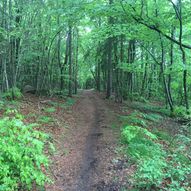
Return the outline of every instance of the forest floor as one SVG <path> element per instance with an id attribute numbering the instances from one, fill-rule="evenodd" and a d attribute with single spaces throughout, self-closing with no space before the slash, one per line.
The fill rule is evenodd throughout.
<path id="1" fill-rule="evenodd" d="M 37 122 L 41 123 L 40 130 L 44 131 L 52 135 L 52 140 L 56 149 L 56 153 L 51 155 L 52 163 L 50 167 L 50 175 L 54 181 L 54 183 L 50 185 L 46 185 L 45 191 L 113 191 L 130 190 L 130 176 L 134 173 L 136 166 L 132 164 L 128 164 L 128 160 L 120 151 L 120 125 L 119 115 L 129 115 L 138 109 L 135 105 L 130 104 L 118 104 L 111 100 L 104 99 L 104 95 L 97 93 L 92 90 L 81 91 L 78 96 L 74 97 L 75 102 L 65 100 L 61 98 L 50 98 L 42 97 L 40 98 L 33 95 L 26 95 L 20 107 L 21 113 L 25 115 L 27 122 Z M 175 120 L 165 116 L 161 121 L 155 124 L 155 128 L 158 128 L 162 130 L 166 129 L 175 134 L 177 129 L 181 126 Z M 55 111 L 48 109 L 54 107 Z"/>

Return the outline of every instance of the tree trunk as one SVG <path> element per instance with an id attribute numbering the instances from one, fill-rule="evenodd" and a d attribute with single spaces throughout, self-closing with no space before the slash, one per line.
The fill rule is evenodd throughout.
<path id="1" fill-rule="evenodd" d="M 170 107 L 171 112 L 175 111 L 174 110 L 173 104 L 171 100 L 169 91 L 167 82 L 166 81 L 164 70 L 165 57 L 165 53 L 163 41 L 160 35 L 161 45 L 162 54 L 161 57 L 162 57 L 161 64 L 161 71 L 163 78 L 164 87 L 167 100 L 168 103 Z"/>
<path id="2" fill-rule="evenodd" d="M 69 63 L 69 79 L 68 90 L 68 94 L 71 98 L 72 94 L 72 86 L 73 82 L 72 71 L 73 64 L 72 63 L 72 28 L 73 27 L 69 26 L 69 31 L 68 35 L 69 41 L 69 61 L 68 59 Z"/>
<path id="3" fill-rule="evenodd" d="M 107 90 L 106 97 L 107 99 L 111 97 L 110 96 L 112 95 L 112 81 L 113 69 L 112 58 L 113 42 L 113 38 L 111 37 L 108 38 L 107 47 L 108 60 L 107 63 Z M 113 23 L 113 19 L 110 15 L 109 20 L 109 24 L 111 27 Z M 113 4 L 113 0 L 109 0 L 109 5 L 112 5 Z"/>

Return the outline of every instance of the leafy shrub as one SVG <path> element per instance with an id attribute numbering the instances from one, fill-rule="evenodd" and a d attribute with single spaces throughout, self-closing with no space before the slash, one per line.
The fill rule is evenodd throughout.
<path id="1" fill-rule="evenodd" d="M 42 186 L 49 180 L 43 172 L 41 167 L 48 167 L 48 158 L 43 154 L 45 143 L 48 137 L 46 134 L 40 132 L 33 129 L 36 124 L 26 125 L 20 120 L 15 118 L 11 119 L 7 117 L 0 120 L 0 148 L 1 152 L 0 161 L 0 190 L 4 191 L 8 191 L 17 190 L 21 188 L 25 190 L 30 190 L 33 183 L 35 183 L 40 186 Z"/>
<path id="2" fill-rule="evenodd" d="M 22 94 L 20 90 L 21 89 L 16 88 L 18 87 L 14 87 L 12 88 L 11 88 L 7 91 L 5 93 L 4 92 L 2 96 L 3 98 L 11 100 L 12 99 L 18 99 L 22 98 L 23 95 Z"/>
<path id="3" fill-rule="evenodd" d="M 190 184 L 191 186 L 190 174 L 191 176 L 191 162 L 189 157 L 188 159 L 189 152 L 186 145 L 183 145 L 186 143 L 180 144 L 179 142 L 179 146 L 177 146 L 173 152 L 169 154 L 170 161 L 169 159 L 168 164 L 168 165 L 166 169 L 166 176 L 171 182 L 171 184 L 167 186 L 169 187 L 168 190 L 171 191 L 181 190 L 182 191 L 190 190 L 191 189 Z M 184 138 L 183 135 L 181 139 L 179 138 L 177 143 L 182 139 L 183 143 L 184 141 L 186 142 L 188 141 L 188 137 L 185 141 L 185 136 Z"/>
<path id="4" fill-rule="evenodd" d="M 173 115 L 181 117 L 185 117 L 186 115 L 186 108 L 182 106 L 177 107 L 179 106 L 175 107 L 174 110 Z"/>
<path id="5" fill-rule="evenodd" d="M 157 137 L 146 129 L 144 128 L 142 128 L 138 126 L 127 126 L 123 128 L 122 133 L 122 141 L 125 143 L 129 143 L 134 139 L 138 137 L 138 138 L 142 138 L 142 137 L 146 136 L 152 139 L 157 139 Z"/>
<path id="6" fill-rule="evenodd" d="M 138 188 L 144 188 L 144 189 L 149 191 L 153 188 L 155 188 L 162 183 L 164 178 L 165 178 L 164 169 L 167 165 L 166 161 L 162 158 L 155 155 L 156 156 L 149 160 L 143 160 L 143 162 L 138 164 L 138 169 L 135 175 L 136 184 Z"/>
<path id="7" fill-rule="evenodd" d="M 163 150 L 160 144 L 154 142 L 157 140 L 157 136 L 152 133 L 146 129 L 141 127 L 135 126 L 126 126 L 122 131 L 122 141 L 124 144 L 128 144 L 128 145 L 125 149 L 126 153 L 131 156 L 131 158 L 137 161 L 138 167 L 138 169 L 135 176 L 136 182 L 139 182 L 138 187 L 142 187 L 150 189 L 153 186 L 158 184 L 163 181 L 164 175 L 163 170 L 166 165 L 166 163 L 164 157 L 166 153 Z"/>
<path id="8" fill-rule="evenodd" d="M 155 143 L 151 140 L 145 139 L 147 138 L 143 138 L 139 139 L 138 137 L 132 141 L 128 146 L 127 150 L 126 150 L 132 157 L 133 158 L 140 160 L 151 160 L 155 158 L 156 156 L 160 156 L 161 159 L 164 154 L 165 154 L 162 149 L 160 145 L 156 143 Z"/>
<path id="9" fill-rule="evenodd" d="M 147 129 L 136 126 L 126 126 L 122 131 L 122 141 L 124 144 L 128 144 L 128 147 L 126 148 L 126 152 L 132 156 L 130 157 L 140 160 L 146 159 L 153 158 L 156 156 L 161 156 L 164 154 L 161 149 L 160 145 L 154 142 L 153 140 L 157 140 L 157 139 L 156 135 L 155 135 L 149 131 Z"/>
<path id="10" fill-rule="evenodd" d="M 123 128 L 121 138 L 122 142 L 125 146 L 123 150 L 129 156 L 133 159 L 137 165 L 137 170 L 134 176 L 134 183 L 135 187 L 139 190 L 162 190 L 175 191 L 180 190 L 185 191 L 190 189 L 191 162 L 189 157 L 191 153 L 190 147 L 191 145 L 191 138 L 184 135 L 180 134 L 173 138 L 173 143 L 174 144 L 169 144 L 172 140 L 166 132 L 164 133 L 155 130 L 156 134 L 153 133 L 144 128 L 136 126 L 127 126 Z M 171 147 L 169 148 L 163 147 L 160 142 L 160 140 L 165 140 Z"/>

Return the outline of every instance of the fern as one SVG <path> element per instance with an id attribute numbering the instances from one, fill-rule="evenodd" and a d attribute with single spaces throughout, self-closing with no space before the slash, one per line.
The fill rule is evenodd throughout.
<path id="1" fill-rule="evenodd" d="M 144 114 L 144 119 L 154 122 L 160 121 L 162 118 L 162 116 L 158 114 L 151 113 L 149 114 Z"/>
<path id="2" fill-rule="evenodd" d="M 138 138 L 146 136 L 152 139 L 157 139 L 157 137 L 146 129 L 144 128 L 142 128 L 138 126 L 127 126 L 123 128 L 122 133 L 122 139 L 123 143 L 129 143 L 133 140 L 132 139 L 139 137 Z"/>
<path id="3" fill-rule="evenodd" d="M 120 116 L 120 118 L 123 124 L 126 124 L 138 126 L 147 127 L 147 124 L 145 120 L 143 119 L 142 118 L 142 114 L 140 113 L 135 112 L 130 115 L 128 116 Z"/>

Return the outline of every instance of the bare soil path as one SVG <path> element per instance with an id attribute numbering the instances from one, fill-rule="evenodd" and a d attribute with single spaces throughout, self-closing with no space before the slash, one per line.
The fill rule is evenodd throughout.
<path id="1" fill-rule="evenodd" d="M 119 185 L 113 182 L 114 175 L 112 171 L 113 167 L 112 162 L 116 155 L 115 150 L 119 134 L 119 129 L 116 131 L 111 128 L 111 124 L 115 119 L 115 117 L 108 106 L 104 99 L 100 97 L 100 95 L 93 91 L 83 91 L 80 96 L 76 104 L 74 105 L 70 114 L 68 125 L 68 129 L 58 134 L 60 134 L 57 138 L 59 152 L 55 155 L 52 170 L 53 175 L 54 173 L 55 180 L 54 184 L 50 186 L 47 186 L 46 190 L 51 191 L 115 191 L 119 190 Z"/>

